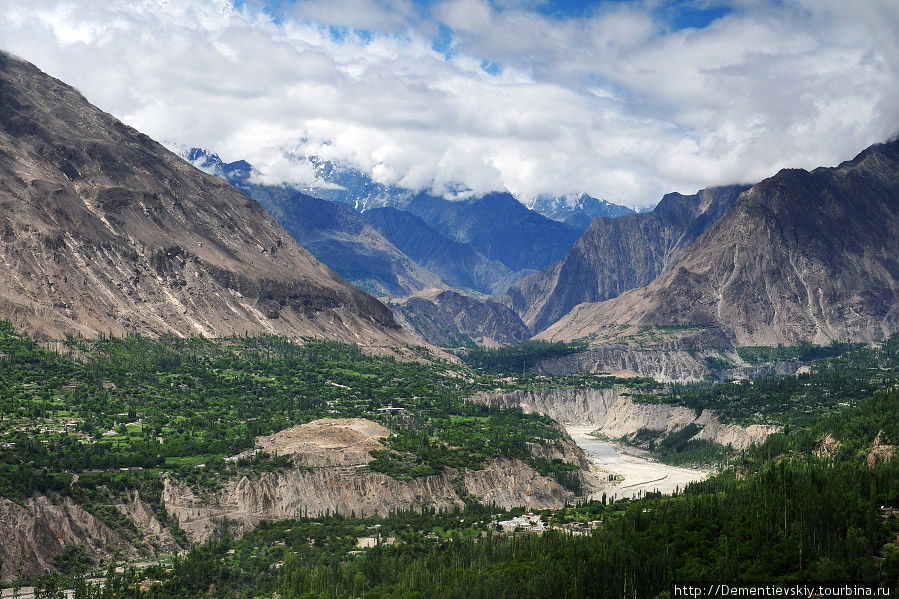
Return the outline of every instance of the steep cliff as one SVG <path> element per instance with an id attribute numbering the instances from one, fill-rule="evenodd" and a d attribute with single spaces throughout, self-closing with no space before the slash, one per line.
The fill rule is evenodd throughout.
<path id="1" fill-rule="evenodd" d="M 480 394 L 472 400 L 495 407 L 510 408 L 520 407 L 526 413 L 540 413 L 551 417 L 566 425 L 595 427 L 598 431 L 612 438 L 620 438 L 643 429 L 669 434 L 683 429 L 690 424 L 695 424 L 701 429 L 694 438 L 710 440 L 723 445 L 731 444 L 735 449 L 745 449 L 752 444 L 763 442 L 767 435 L 780 428 L 772 425 L 752 425 L 745 427 L 722 423 L 712 410 L 704 410 L 698 414 L 691 408 L 666 404 L 634 402 L 631 398 L 632 391 L 625 389 L 554 389 L 534 391 L 518 391 L 502 394 Z"/>
<path id="2" fill-rule="evenodd" d="M 152 554 L 151 544 L 166 552 L 177 548 L 170 532 L 156 517 L 152 509 L 135 492 L 125 501 L 115 501 L 107 506 L 119 510 L 135 525 L 127 537 L 116 531 L 71 499 L 37 494 L 17 504 L 0 496 L 0 524 L 4 532 L 3 541 L 0 545 L 0 556 L 3 560 L 1 576 L 4 580 L 13 575 L 20 560 L 26 575 L 38 574 L 52 567 L 54 557 L 64 551 L 66 545 L 81 545 L 92 560 L 107 559 L 116 551 L 121 558 L 133 558 Z"/>
<path id="3" fill-rule="evenodd" d="M 168 512 L 174 514 L 191 540 L 206 540 L 223 517 L 233 521 L 237 532 L 251 528 L 263 520 L 276 520 L 305 515 L 315 516 L 330 513 L 383 516 L 395 510 L 428 508 L 447 509 L 464 506 L 464 501 L 474 499 L 507 507 L 522 505 L 528 479 L 533 478 L 534 506 L 558 507 L 575 497 L 553 479 L 540 476 L 521 460 L 501 459 L 492 461 L 480 469 L 446 469 L 439 475 L 399 479 L 364 468 L 373 459 L 369 451 L 383 448 L 379 441 L 390 434 L 385 427 L 365 419 L 335 419 L 325 418 L 256 439 L 256 448 L 273 454 L 293 456 L 292 466 L 273 473 L 224 479 L 221 491 L 203 494 L 171 476 L 164 475 L 163 502 Z M 549 459 L 558 458 L 586 470 L 589 464 L 577 446 L 568 437 L 550 445 L 532 445 L 532 455 Z"/>
<path id="4" fill-rule="evenodd" d="M 739 345 L 795 344 L 799 342 L 868 341 L 885 337 L 899 329 L 899 140 L 867 148 L 854 159 L 833 168 L 819 168 L 809 172 L 797 169 L 784 170 L 742 194 L 732 208 L 648 286 L 627 292 L 610 301 L 576 306 L 570 313 L 539 335 L 544 339 L 563 340 L 584 337 L 609 324 L 624 323 L 646 325 L 707 325 L 720 327 Z"/>
<path id="5" fill-rule="evenodd" d="M 234 521 L 236 531 L 244 530 L 262 521 L 331 513 L 384 516 L 393 510 L 430 508 L 445 509 L 463 506 L 459 481 L 467 494 L 476 496 L 482 501 L 508 507 L 523 505 L 528 480 L 533 477 L 533 505 L 537 508 L 560 507 L 575 497 L 553 480 L 541 476 L 524 463 L 516 460 L 497 460 L 480 470 L 457 471 L 449 468 L 443 474 L 402 480 L 352 467 L 316 468 L 308 469 L 290 468 L 274 474 L 265 473 L 254 479 L 245 477 L 228 482 L 222 491 L 210 497 L 201 497 L 189 486 L 166 476 L 163 497 L 166 509 L 175 516 L 192 541 L 201 541 L 211 537 L 218 519 L 228 518 Z"/>
<path id="6" fill-rule="evenodd" d="M 535 333 L 541 331 L 565 315 L 575 306 L 583 302 L 596 302 L 615 297 L 628 290 L 649 284 L 705 230 L 722 216 L 748 186 L 726 186 L 706 189 L 689 196 L 676 193 L 667 194 L 652 212 L 595 219 L 561 261 L 514 284 L 499 299 L 514 309 Z"/>

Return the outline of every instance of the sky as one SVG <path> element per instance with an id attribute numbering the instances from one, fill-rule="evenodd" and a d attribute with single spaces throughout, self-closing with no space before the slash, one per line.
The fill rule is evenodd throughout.
<path id="1" fill-rule="evenodd" d="M 244 159 L 255 165 L 263 182 L 313 184 L 314 170 L 297 156 L 314 155 L 363 170 L 380 182 L 444 194 L 508 190 L 524 201 L 539 195 L 588 194 L 630 207 L 651 207 L 668 191 L 691 193 L 708 185 L 756 182 L 786 167 L 811 168 L 838 164 L 873 143 L 892 139 L 899 131 L 899 2 L 892 0 L 679 0 L 596 1 L 558 0 L 4 0 L 0 5 L 0 46 L 79 89 L 91 102 L 170 147 L 204 147 L 228 161 Z"/>

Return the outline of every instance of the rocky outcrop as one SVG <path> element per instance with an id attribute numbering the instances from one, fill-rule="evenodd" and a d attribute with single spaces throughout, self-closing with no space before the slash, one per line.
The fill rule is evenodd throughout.
<path id="1" fill-rule="evenodd" d="M 416 294 L 400 303 L 394 305 L 399 317 L 431 344 L 443 347 L 469 346 L 473 343 L 489 347 L 515 344 L 526 340 L 530 335 L 528 329 L 515 312 L 503 304 L 489 300 L 484 300 L 454 291 L 427 290 Z"/>
<path id="2" fill-rule="evenodd" d="M 137 491 L 131 490 L 119 501 L 111 504 L 136 525 L 141 534 L 143 543 L 148 544 L 156 550 L 165 551 L 173 551 L 178 549 L 178 545 L 169 527 L 159 520 L 156 513 L 150 505 L 142 499 Z"/>
<path id="3" fill-rule="evenodd" d="M 36 494 L 19 504 L 0 496 L 0 526 L 4 530 L 3 541 L 0 545 L 0 555 L 3 559 L 2 579 L 7 579 L 14 574 L 20 559 L 25 575 L 34 575 L 52 568 L 53 558 L 64 550 L 67 545 L 81 545 L 94 560 L 109 558 L 116 551 L 121 558 L 135 558 L 150 550 L 146 543 L 154 544 L 164 550 L 173 550 L 176 546 L 169 532 L 156 518 L 152 509 L 134 492 L 127 500 L 113 505 L 130 518 L 136 526 L 137 538 L 128 540 L 70 499 Z M 135 544 L 139 540 L 141 549 Z"/>
<path id="4" fill-rule="evenodd" d="M 868 455 L 866 459 L 867 464 L 872 467 L 879 462 L 886 462 L 890 461 L 897 451 L 897 446 L 883 443 L 882 438 L 882 434 L 878 433 L 877 437 L 876 437 L 871 451 Z"/>
<path id="5" fill-rule="evenodd" d="M 832 458 L 836 456 L 837 452 L 841 446 L 841 443 L 835 439 L 832 435 L 828 434 L 815 445 L 814 455 L 819 458 Z"/>
<path id="6" fill-rule="evenodd" d="M 492 462 L 482 469 L 458 471 L 448 468 L 443 474 L 403 480 L 357 468 L 289 468 L 276 473 L 265 473 L 256 478 L 244 477 L 228 481 L 221 492 L 209 497 L 201 497 L 185 484 L 167 475 L 164 479 L 163 500 L 167 510 L 175 516 L 192 541 L 202 541 L 213 535 L 217 522 L 225 518 L 231 520 L 233 530 L 240 531 L 254 526 L 263 520 L 276 520 L 306 515 L 313 516 L 331 513 L 384 516 L 394 510 L 431 508 L 442 509 L 461 507 L 464 503 L 459 494 L 459 481 L 467 494 L 475 496 L 484 502 L 510 507 L 522 505 L 528 479 L 533 477 L 533 505 L 538 508 L 560 507 L 575 497 L 555 481 L 541 476 L 523 462 L 505 459 Z"/>
<path id="7" fill-rule="evenodd" d="M 657 431 L 662 436 L 681 430 L 693 423 L 701 429 L 694 438 L 707 440 L 741 449 L 763 442 L 767 435 L 780 428 L 772 425 L 753 425 L 745 427 L 722 423 L 712 410 L 704 410 L 698 414 L 692 408 L 658 403 L 639 403 L 632 400 L 633 390 L 613 388 L 609 389 L 551 389 L 535 391 L 519 391 L 497 394 L 480 394 L 473 397 L 473 401 L 500 408 L 519 408 L 528 413 L 539 413 L 553 418 L 565 425 L 594 427 L 599 432 L 611 438 L 621 438 L 643 429 Z"/>
<path id="8" fill-rule="evenodd" d="M 801 342 L 828 343 L 834 340 L 865 342 L 883 338 L 899 330 L 899 262 L 896 243 L 899 238 L 899 140 L 867 148 L 854 159 L 833 168 L 818 168 L 811 172 L 798 169 L 786 169 L 745 191 L 727 213 L 707 230 L 652 283 L 604 302 L 581 304 L 539 336 L 551 340 L 569 340 L 584 337 L 613 324 L 670 326 L 697 325 L 716 326 L 726 331 L 736 345 L 791 345 Z"/>
<path id="9" fill-rule="evenodd" d="M 158 144 L 88 103 L 76 90 L 52 78 L 26 62 L 0 52 L 0 316 L 33 335 L 59 338 L 67 333 L 162 334 L 219 336 L 249 332 L 332 338 L 373 346 L 398 346 L 416 339 L 402 330 L 384 305 L 352 286 L 301 248 L 258 204 L 219 179 L 198 170 Z"/>
<path id="10" fill-rule="evenodd" d="M 781 427 L 777 425 L 755 425 L 743 426 L 721 423 L 713 410 L 704 410 L 694 422 L 703 429 L 693 438 L 711 441 L 723 445 L 729 445 L 738 450 L 746 449 L 752 445 L 757 445 L 763 443 L 769 434 L 779 431 Z"/>

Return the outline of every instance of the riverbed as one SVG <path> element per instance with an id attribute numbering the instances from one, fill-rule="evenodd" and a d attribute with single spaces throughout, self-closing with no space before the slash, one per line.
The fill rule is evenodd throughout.
<path id="1" fill-rule="evenodd" d="M 569 426 L 565 429 L 571 437 L 584 452 L 593 465 L 596 491 L 592 494 L 597 497 L 604 493 L 617 498 L 635 497 L 643 493 L 656 491 L 667 494 L 683 488 L 691 482 L 705 479 L 710 474 L 706 471 L 672 466 L 652 461 L 613 443 L 595 438 L 589 435 L 596 427 Z M 608 482 L 608 474 L 615 474 L 622 478 L 616 482 Z"/>

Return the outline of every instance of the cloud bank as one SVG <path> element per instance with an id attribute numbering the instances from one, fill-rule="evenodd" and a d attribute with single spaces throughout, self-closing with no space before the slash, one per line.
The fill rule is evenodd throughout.
<path id="1" fill-rule="evenodd" d="M 465 186 L 478 194 L 506 188 L 524 200 L 539 194 L 585 193 L 634 207 L 651 205 L 668 191 L 692 192 L 706 185 L 757 181 L 784 167 L 831 165 L 899 132 L 899 4 L 888 0 L 851 3 L 822 0 L 765 1 L 594 2 L 573 13 L 542 0 L 447 0 L 428 3 L 408 0 L 308 0 L 270 4 L 258 1 L 162 0 L 7 0 L 0 8 L 0 37 L 3 47 L 78 88 L 90 101 L 158 140 L 212 149 L 228 160 L 245 159 L 257 166 L 265 180 L 309 184 L 313 170 L 286 157 L 307 154 L 342 162 L 371 174 L 378 182 L 440 192 Z"/>

